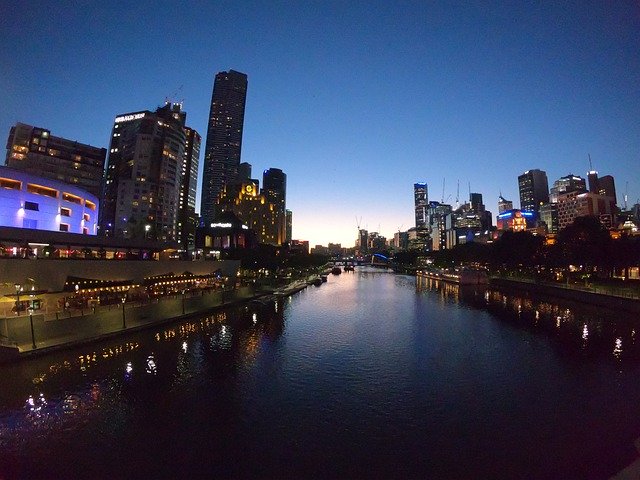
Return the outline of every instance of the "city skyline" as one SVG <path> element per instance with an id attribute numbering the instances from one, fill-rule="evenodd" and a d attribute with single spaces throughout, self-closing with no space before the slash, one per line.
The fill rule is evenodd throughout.
<path id="1" fill-rule="evenodd" d="M 257 171 L 277 167 L 287 174 L 287 208 L 293 211 L 293 238 L 326 245 L 330 242 L 352 246 L 357 235 L 356 218 L 362 217 L 361 226 L 389 237 L 414 225 L 413 183 L 427 181 L 431 199 L 454 204 L 459 180 L 461 202 L 468 199 L 468 191 L 479 192 L 496 220 L 498 195 L 518 203 L 518 176 L 529 169 L 545 170 L 550 184 L 569 173 L 586 178 L 590 153 L 595 171 L 615 178 L 619 206 L 626 192 L 631 205 L 640 197 L 640 145 L 639 47 L 640 6 L 630 1 L 612 5 L 584 2 L 561 6 L 409 4 L 402 11 L 390 5 L 340 4 L 285 4 L 263 9 L 223 3 L 215 7 L 150 9 L 144 2 L 129 6 L 126 19 L 116 7 L 93 5 L 83 9 L 56 9 L 43 23 L 35 6 L 7 5 L 1 52 L 6 74 L 0 77 L 5 108 L 0 113 L 0 131 L 5 136 L 16 122 L 48 128 L 52 134 L 106 149 L 114 117 L 121 112 L 149 109 L 168 100 L 183 101 L 190 125 L 204 137 L 215 73 L 232 68 L 249 76 L 241 161 L 251 163 Z M 182 36 L 167 33 L 166 18 L 174 15 Z M 163 58 L 147 54 L 150 47 L 164 52 Z M 91 18 L 102 19 L 97 29 Z M 203 26 L 214 17 L 211 29 Z M 142 30 L 138 18 L 146 19 Z"/>

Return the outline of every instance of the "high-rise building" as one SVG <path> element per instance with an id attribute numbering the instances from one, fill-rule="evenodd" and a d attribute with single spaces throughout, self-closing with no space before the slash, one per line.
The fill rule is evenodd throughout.
<path id="1" fill-rule="evenodd" d="M 292 211 L 290 210 L 286 210 L 285 212 L 286 224 L 286 242 L 289 243 L 292 241 Z"/>
<path id="2" fill-rule="evenodd" d="M 182 179 L 180 189 L 179 208 L 177 230 L 177 239 L 181 246 L 182 250 L 189 252 L 193 250 L 195 246 L 195 235 L 198 224 L 198 217 L 195 211 L 199 159 L 201 142 L 201 138 L 197 131 L 189 127 L 185 127 L 185 149 L 181 169 Z"/>
<path id="3" fill-rule="evenodd" d="M 267 201 L 276 207 L 278 235 L 278 244 L 283 244 L 286 240 L 286 218 L 285 214 L 286 208 L 286 174 L 281 169 L 271 168 L 263 171 L 263 184 L 262 191 Z"/>
<path id="4" fill-rule="evenodd" d="M 617 203 L 615 186 L 614 177 L 610 175 L 606 175 L 599 178 L 599 194 L 602 195 L 613 198 L 616 203 Z"/>
<path id="5" fill-rule="evenodd" d="M 415 216 L 415 227 L 418 229 L 426 228 L 426 214 L 428 198 L 428 189 L 427 184 L 423 182 L 424 183 L 414 183 L 414 194 Z"/>
<path id="6" fill-rule="evenodd" d="M 201 204 L 201 214 L 204 224 L 208 225 L 215 219 L 216 205 L 225 186 L 236 181 L 240 163 L 247 85 L 247 75 L 233 70 L 226 72 L 220 72 L 215 77 L 211 103 L 205 149 Z"/>
<path id="7" fill-rule="evenodd" d="M 571 174 L 570 174 L 555 181 L 550 190 L 549 199 L 550 203 L 557 203 L 559 194 L 574 192 L 586 192 L 586 182 L 584 178 Z"/>
<path id="8" fill-rule="evenodd" d="M 521 210 L 533 211 L 537 213 L 541 204 L 549 202 L 548 182 L 546 172 L 538 169 L 534 169 L 525 172 L 518 177 L 519 191 Z"/>
<path id="9" fill-rule="evenodd" d="M 181 110 L 181 105 L 168 103 L 154 111 L 139 111 L 116 116 L 113 127 L 107 167 L 105 174 L 104 197 L 100 223 L 102 235 L 130 238 L 141 238 L 160 241 L 179 241 L 178 230 L 179 217 L 182 197 L 182 206 L 195 205 L 193 188 L 197 179 L 191 178 L 197 170 L 196 156 L 198 143 L 197 132 L 185 128 L 186 113 Z"/>
<path id="10" fill-rule="evenodd" d="M 106 149 L 95 147 L 52 135 L 49 130 L 20 123 L 11 127 L 7 143 L 7 152 L 5 164 L 11 168 L 78 187 L 100 198 L 106 153 Z"/>
<path id="11" fill-rule="evenodd" d="M 498 205 L 498 212 L 501 213 L 513 209 L 513 202 L 509 200 L 507 200 L 501 195 L 499 196 Z"/>
<path id="12" fill-rule="evenodd" d="M 615 212 L 615 201 L 612 197 L 606 196 L 591 192 L 572 192 L 559 195 L 557 205 L 558 230 L 560 230 L 571 224 L 577 217 L 584 216 L 597 216 L 603 225 L 608 228 L 612 226 Z"/>
<path id="13" fill-rule="evenodd" d="M 588 175 L 589 192 L 593 193 L 598 194 L 600 189 L 599 185 L 598 172 L 594 170 L 590 170 L 587 175 Z"/>

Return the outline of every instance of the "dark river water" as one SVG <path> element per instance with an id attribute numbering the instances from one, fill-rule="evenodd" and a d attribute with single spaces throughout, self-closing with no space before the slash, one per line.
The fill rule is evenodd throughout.
<path id="1" fill-rule="evenodd" d="M 466 289 L 364 269 L 329 277 L 329 282 L 275 302 L 254 302 L 179 323 L 0 367 L 0 478 L 365 478 L 536 479 L 607 478 L 636 458 L 633 442 L 640 434 L 640 317 L 633 315 L 505 292 Z"/>

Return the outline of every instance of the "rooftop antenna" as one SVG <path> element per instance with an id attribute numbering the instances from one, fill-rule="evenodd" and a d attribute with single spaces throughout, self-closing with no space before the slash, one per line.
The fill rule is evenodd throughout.
<path id="1" fill-rule="evenodd" d="M 589 153 L 588 156 L 589 162 L 590 172 L 593 171 L 592 162 L 592 161 Z"/>
<path id="2" fill-rule="evenodd" d="M 459 178 L 457 181 L 457 185 L 456 202 L 456 209 L 459 208 L 460 205 L 459 200 Z"/>
<path id="3" fill-rule="evenodd" d="M 441 203 L 444 203 L 445 189 L 445 179 L 443 176 L 443 183 L 442 192 Z"/>
<path id="4" fill-rule="evenodd" d="M 471 193 L 470 182 L 469 180 L 468 185 L 469 201 L 471 201 Z"/>

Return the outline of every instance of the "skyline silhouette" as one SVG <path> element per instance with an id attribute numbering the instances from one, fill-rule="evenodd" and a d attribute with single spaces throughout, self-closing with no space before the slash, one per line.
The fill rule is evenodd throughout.
<path id="1" fill-rule="evenodd" d="M 389 237 L 401 226 L 405 230 L 413 225 L 413 183 L 427 181 L 430 199 L 455 203 L 458 180 L 460 201 L 468 200 L 468 191 L 479 192 L 495 218 L 499 193 L 519 206 L 517 176 L 528 169 L 545 169 L 550 183 L 570 173 L 586 177 L 589 153 L 600 175 L 614 175 L 620 207 L 627 192 L 629 206 L 640 198 L 640 91 L 637 80 L 640 76 L 640 5 L 631 1 L 607 4 L 591 1 L 546 5 L 481 3 L 453 6 L 443 2 L 396 5 L 360 3 L 288 3 L 269 5 L 225 2 L 209 5 L 140 2 L 63 8 L 10 2 L 5 7 L 1 44 L 3 108 L 0 114 L 0 135 L 8 136 L 10 127 L 18 121 L 50 129 L 52 134 L 107 148 L 114 117 L 123 112 L 156 108 L 166 100 L 183 101 L 188 123 L 205 139 L 213 79 L 218 71 L 233 69 L 249 75 L 241 161 L 251 163 L 255 173 L 274 166 L 287 174 L 287 207 L 293 211 L 293 237 L 314 244 L 340 243 L 352 247 L 356 236 L 356 218 L 362 217 L 361 225 Z"/>

